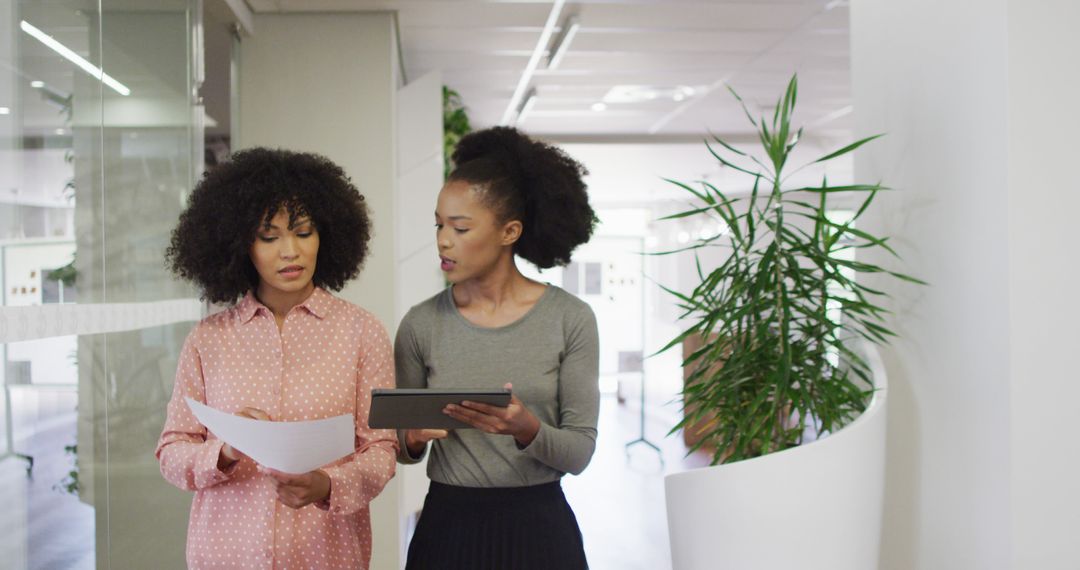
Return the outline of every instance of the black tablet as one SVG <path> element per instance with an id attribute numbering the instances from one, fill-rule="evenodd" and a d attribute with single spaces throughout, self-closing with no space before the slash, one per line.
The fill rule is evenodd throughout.
<path id="1" fill-rule="evenodd" d="M 369 427 L 376 429 L 468 429 L 473 427 L 443 414 L 443 409 L 449 404 L 459 404 L 466 400 L 502 407 L 509 405 L 511 398 L 511 390 L 492 390 L 395 389 L 373 389 L 371 410 L 369 417 Z"/>

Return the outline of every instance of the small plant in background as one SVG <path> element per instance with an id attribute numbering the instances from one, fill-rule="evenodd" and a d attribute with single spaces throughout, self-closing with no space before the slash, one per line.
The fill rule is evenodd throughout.
<path id="1" fill-rule="evenodd" d="M 880 249 L 897 256 L 886 239 L 855 227 L 883 187 L 879 184 L 830 185 L 825 178 L 819 187 L 784 188 L 786 166 L 803 133 L 792 129 L 791 120 L 797 97 L 797 77 L 792 78 L 770 121 L 755 120 L 738 94 L 731 90 L 758 133 L 762 154 L 743 152 L 716 136 L 705 146 L 720 164 L 747 176 L 749 196 L 730 197 L 709 182 L 686 183 L 668 180 L 693 196 L 694 207 L 663 219 L 706 216 L 722 225 L 725 231 L 666 254 L 694 251 L 700 283 L 686 295 L 667 288 L 692 324 L 660 352 L 694 338 L 702 343 L 684 359 L 684 367 L 692 367 L 683 391 L 685 417 L 671 432 L 697 425 L 699 440 L 690 451 L 707 445 L 714 450 L 712 464 L 737 461 L 800 445 L 808 431 L 815 435 L 835 432 L 865 409 L 873 389 L 868 364 L 854 349 L 853 342 L 860 339 L 883 345 L 895 334 L 882 324 L 887 311 L 879 303 L 889 295 L 857 281 L 857 274 L 881 273 L 918 284 L 920 280 L 855 259 L 854 252 Z M 841 221 L 829 215 L 829 198 L 845 194 L 859 197 L 851 215 Z M 727 257 L 715 268 L 703 268 L 696 249 L 723 247 Z M 864 138 L 803 166 L 822 164 L 849 153 L 876 138 Z"/>
<path id="2" fill-rule="evenodd" d="M 73 254 L 72 259 L 69 263 L 63 266 L 49 272 L 46 276 L 49 280 L 58 281 L 62 282 L 64 286 L 69 288 L 75 285 L 77 277 L 77 272 L 75 268 L 75 254 Z"/>
<path id="3" fill-rule="evenodd" d="M 65 454 L 71 458 L 71 467 L 68 474 L 53 488 L 73 495 L 78 495 L 80 490 L 78 465 L 77 460 L 77 444 L 72 444 L 64 447 Z"/>
<path id="4" fill-rule="evenodd" d="M 67 473 L 61 481 L 53 486 L 53 489 L 77 496 L 80 491 L 80 487 L 78 461 L 78 452 L 77 443 L 73 443 L 64 447 L 65 456 L 69 458 L 70 462 L 70 467 Z M 78 360 L 78 350 L 73 350 L 68 353 L 67 357 L 72 366 L 77 366 Z M 74 276 L 71 283 L 74 284 Z M 76 413 L 78 409 L 76 405 Z"/>
<path id="5" fill-rule="evenodd" d="M 466 109 L 458 92 L 443 85 L 443 117 L 444 139 L 444 179 L 448 177 L 453 168 L 451 157 L 458 141 L 472 130 Z"/>

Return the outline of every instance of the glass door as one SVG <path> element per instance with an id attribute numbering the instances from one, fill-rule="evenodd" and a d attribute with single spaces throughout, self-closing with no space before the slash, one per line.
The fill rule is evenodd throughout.
<path id="1" fill-rule="evenodd" d="M 183 539 L 189 498 L 161 482 L 153 455 L 180 343 L 203 309 L 190 288 L 173 280 L 162 263 L 170 232 L 201 169 L 202 111 L 197 105 L 200 1 L 164 0 L 156 3 L 0 0 L 0 319 L 0 479 L 5 508 L 0 514 L 0 558 L 5 568 L 138 568 L 183 566 Z"/>

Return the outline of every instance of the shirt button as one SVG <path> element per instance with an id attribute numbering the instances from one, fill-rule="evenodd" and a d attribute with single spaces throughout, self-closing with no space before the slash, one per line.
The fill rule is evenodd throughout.
<path id="1" fill-rule="evenodd" d="M 272 393 L 275 395 L 280 395 L 281 393 L 281 388 L 278 386 L 276 386 L 272 389 Z"/>
<path id="2" fill-rule="evenodd" d="M 273 551 L 269 549 L 267 550 L 266 550 L 264 554 L 266 559 L 272 559 L 273 557 Z"/>

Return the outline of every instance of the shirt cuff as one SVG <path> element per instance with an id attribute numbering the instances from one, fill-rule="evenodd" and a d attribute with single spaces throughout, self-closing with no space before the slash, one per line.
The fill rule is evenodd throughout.
<path id="1" fill-rule="evenodd" d="M 228 481 L 238 468 L 240 461 L 235 462 L 223 471 L 218 468 L 218 462 L 220 454 L 225 442 L 219 439 L 215 439 L 205 443 L 201 456 L 198 460 L 195 471 L 195 478 L 196 488 L 203 489 Z"/>
<path id="2" fill-rule="evenodd" d="M 545 443 L 549 436 L 548 432 L 552 427 L 541 421 L 539 423 L 540 427 L 532 441 L 527 446 L 521 446 L 515 439 L 514 442 L 518 449 L 530 455 L 539 459 L 537 456 L 537 452 L 545 447 Z"/>
<path id="3" fill-rule="evenodd" d="M 344 465 L 324 468 L 322 470 L 330 478 L 330 494 L 328 498 L 315 503 L 317 507 L 335 515 L 347 515 L 354 514 L 362 508 L 362 489 L 353 489 L 348 480 L 348 472 L 344 469 Z M 362 487 L 362 480 L 357 484 Z"/>

